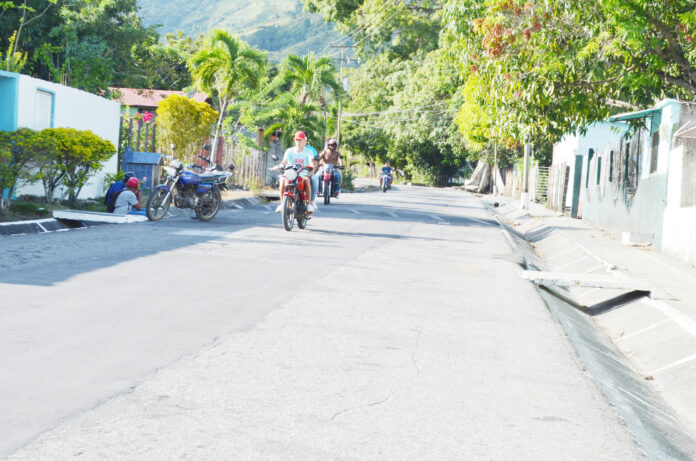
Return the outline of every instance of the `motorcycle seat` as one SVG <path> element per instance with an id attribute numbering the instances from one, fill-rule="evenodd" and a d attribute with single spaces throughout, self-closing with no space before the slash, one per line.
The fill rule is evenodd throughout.
<path id="1" fill-rule="evenodd" d="M 200 178 L 202 183 L 215 183 L 225 179 L 227 175 L 224 173 L 213 173 L 209 172 L 207 173 L 203 173 L 199 175 Z"/>

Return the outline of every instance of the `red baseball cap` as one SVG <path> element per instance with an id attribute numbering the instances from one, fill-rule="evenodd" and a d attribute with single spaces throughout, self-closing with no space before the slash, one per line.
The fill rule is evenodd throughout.
<path id="1" fill-rule="evenodd" d="M 138 188 L 139 184 L 138 178 L 132 177 L 127 181 L 126 185 L 127 187 Z"/>
<path id="2" fill-rule="evenodd" d="M 307 138 L 306 134 L 302 131 L 299 131 L 295 133 L 294 140 L 306 140 Z"/>

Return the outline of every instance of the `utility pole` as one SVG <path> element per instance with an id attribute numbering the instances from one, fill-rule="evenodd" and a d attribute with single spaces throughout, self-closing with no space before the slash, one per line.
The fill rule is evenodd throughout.
<path id="1" fill-rule="evenodd" d="M 340 84 L 343 85 L 343 66 L 345 58 L 345 48 L 353 48 L 353 45 L 348 45 L 342 44 L 340 45 L 332 45 L 331 48 L 341 48 L 340 69 L 339 76 L 340 74 Z M 338 113 L 336 129 L 336 140 L 340 145 L 340 133 L 341 123 L 342 107 L 342 103 L 339 98 L 338 105 Z"/>

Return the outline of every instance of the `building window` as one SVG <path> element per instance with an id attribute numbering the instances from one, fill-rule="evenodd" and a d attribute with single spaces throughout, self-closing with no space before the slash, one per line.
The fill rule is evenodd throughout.
<path id="1" fill-rule="evenodd" d="M 659 146 L 659 130 L 652 133 L 651 155 L 650 168 L 651 174 L 657 170 L 657 165 Z"/>
<path id="2" fill-rule="evenodd" d="M 588 155 L 587 170 L 586 179 L 586 183 L 585 187 L 587 188 L 589 185 L 589 180 L 591 168 L 591 163 L 595 152 L 594 149 L 589 149 Z"/>
<path id="3" fill-rule="evenodd" d="M 661 112 L 655 112 L 651 118 L 651 125 L 650 130 L 651 140 L 650 163 L 650 173 L 654 173 L 657 169 L 660 138 L 659 135 L 661 120 Z"/>
<path id="4" fill-rule="evenodd" d="M 614 154 L 613 150 L 610 151 L 609 160 L 609 173 L 608 178 L 609 182 L 612 182 L 613 180 L 612 175 L 613 177 L 613 168 L 614 158 Z"/>
<path id="5" fill-rule="evenodd" d="M 38 89 L 36 92 L 35 106 L 34 121 L 34 129 L 38 131 L 44 129 L 53 127 L 54 101 L 54 93 L 49 91 Z"/>

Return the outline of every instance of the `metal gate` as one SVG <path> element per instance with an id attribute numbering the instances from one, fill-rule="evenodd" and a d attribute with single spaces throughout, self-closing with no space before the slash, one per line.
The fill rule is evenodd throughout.
<path id="1" fill-rule="evenodd" d="M 550 168 L 545 166 L 537 166 L 535 190 L 535 201 L 540 202 L 546 202 L 548 193 L 549 181 L 549 172 Z"/>

